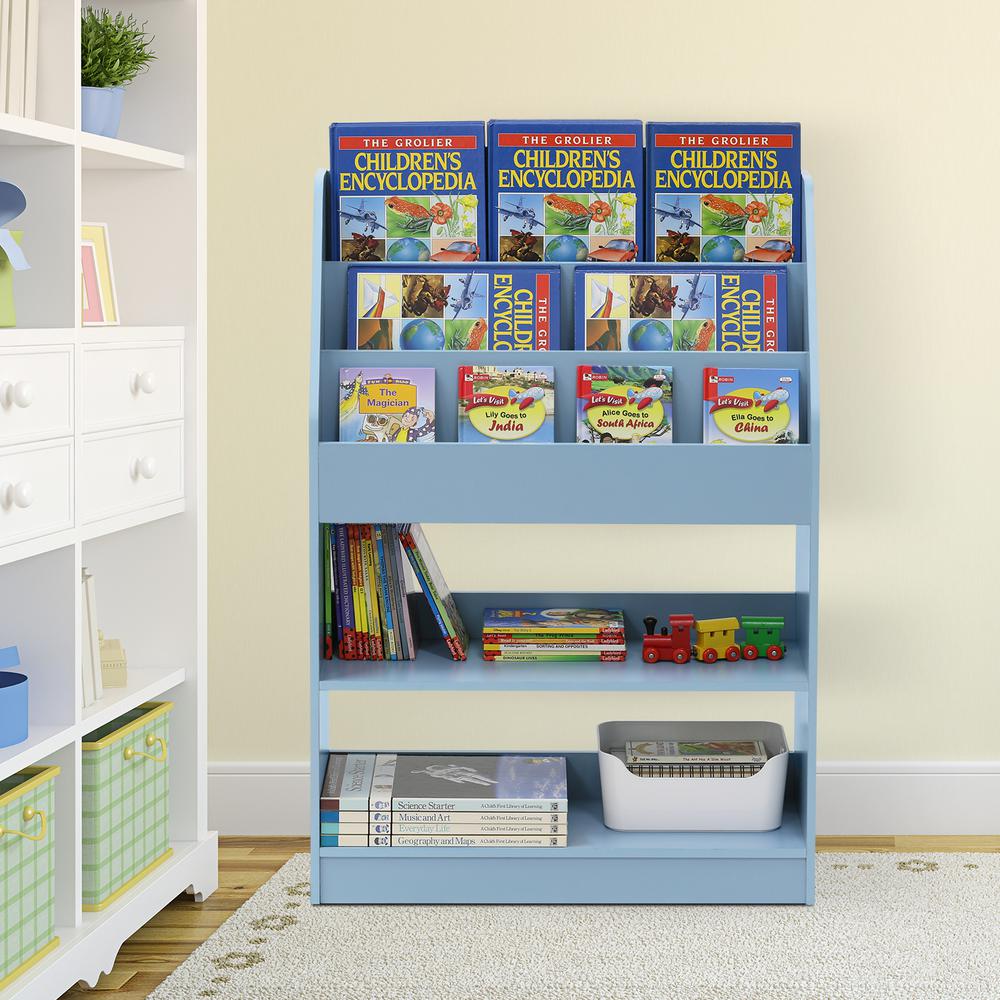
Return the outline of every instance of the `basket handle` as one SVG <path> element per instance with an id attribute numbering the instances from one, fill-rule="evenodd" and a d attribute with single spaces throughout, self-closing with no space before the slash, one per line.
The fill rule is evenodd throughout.
<path id="1" fill-rule="evenodd" d="M 38 833 L 34 835 L 0 826 L 0 837 L 7 835 L 24 838 L 29 841 L 38 842 L 43 841 L 47 833 L 47 817 L 44 810 L 37 810 L 31 806 L 23 808 L 22 817 L 23 823 L 28 823 L 37 817 L 41 819 L 41 827 Z"/>
<path id="2" fill-rule="evenodd" d="M 145 758 L 158 763 L 167 761 L 167 744 L 165 739 L 157 737 L 150 733 L 145 737 L 145 746 L 151 749 L 159 744 L 160 748 L 159 754 L 155 756 L 148 752 L 137 750 L 131 747 L 125 748 L 123 755 L 126 761 L 132 760 L 138 758 Z"/>

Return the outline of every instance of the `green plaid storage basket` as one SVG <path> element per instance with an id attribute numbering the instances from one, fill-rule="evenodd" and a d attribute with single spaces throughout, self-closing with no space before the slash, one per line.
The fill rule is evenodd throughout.
<path id="1" fill-rule="evenodd" d="M 171 702 L 148 702 L 87 735 L 82 744 L 82 790 L 83 910 L 99 911 L 111 903 L 172 854 L 168 841 L 169 802 L 168 761 L 169 713 L 174 706 Z"/>
<path id="2" fill-rule="evenodd" d="M 60 767 L 30 767 L 0 782 L 0 991 L 60 943 L 55 934 L 55 915 L 54 780 Z"/>

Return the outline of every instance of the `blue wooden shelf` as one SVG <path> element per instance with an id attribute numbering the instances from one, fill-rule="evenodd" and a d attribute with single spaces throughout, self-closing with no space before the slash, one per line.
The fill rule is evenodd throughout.
<path id="1" fill-rule="evenodd" d="M 674 443 L 665 447 L 595 449 L 575 443 L 575 372 L 580 363 L 634 363 L 635 354 L 574 352 L 572 348 L 572 265 L 563 265 L 561 349 L 521 358 L 556 368 L 555 443 L 544 446 L 457 444 L 457 365 L 465 363 L 511 363 L 493 352 L 407 352 L 405 364 L 436 368 L 437 442 L 400 448 L 340 443 L 337 424 L 339 371 L 345 367 L 403 363 L 398 352 L 346 351 L 346 263 L 326 261 L 329 178 L 324 171 L 316 179 L 313 251 L 313 323 L 310 404 L 310 475 L 312 899 L 318 903 L 808 903 L 814 902 L 819 428 L 815 254 L 811 179 L 804 177 L 804 262 L 788 265 L 790 350 L 779 354 L 653 353 L 643 355 L 643 364 L 674 366 Z M 742 692 L 785 691 L 794 695 L 795 719 L 782 825 L 767 833 L 621 833 L 604 826 L 596 754 L 567 754 L 570 779 L 569 848 L 559 849 L 320 848 L 318 802 L 326 755 L 337 741 L 329 726 L 331 700 L 346 691 L 494 691 Z M 324 523 L 373 521 L 458 523 L 703 524 L 783 524 L 796 526 L 795 590 L 785 593 L 647 594 L 455 594 L 461 614 L 475 638 L 484 605 L 621 606 L 625 612 L 630 652 L 625 663 L 493 664 L 484 661 L 475 643 L 466 663 L 454 663 L 438 640 L 423 642 L 416 660 L 396 663 L 327 661 L 320 659 L 320 526 Z M 801 444 L 743 447 L 701 445 L 701 368 L 713 365 L 792 367 L 800 372 Z M 644 664 L 640 657 L 641 618 L 685 611 L 701 616 L 783 615 L 788 652 L 782 661 L 705 665 Z M 413 604 L 420 635 L 436 635 L 425 601 Z M 614 503 L 600 486 L 617 491 Z"/>

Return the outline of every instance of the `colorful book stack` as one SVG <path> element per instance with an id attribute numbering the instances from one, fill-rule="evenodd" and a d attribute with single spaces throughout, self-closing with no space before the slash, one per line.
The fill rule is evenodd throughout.
<path id="1" fill-rule="evenodd" d="M 419 525 L 373 524 L 323 525 L 323 559 L 325 659 L 332 659 L 335 653 L 343 660 L 415 660 L 417 647 L 409 604 L 404 566 L 408 561 L 429 604 L 434 618 L 454 660 L 465 660 L 469 638 L 453 599 Z"/>
<path id="2" fill-rule="evenodd" d="M 750 777 L 759 772 L 767 760 L 767 752 L 762 740 L 749 739 L 730 741 L 675 741 L 653 740 L 625 741 L 624 758 L 627 769 L 633 774 L 643 777 L 710 777 L 731 778 Z"/>
<path id="3" fill-rule="evenodd" d="M 518 755 L 482 756 L 367 754 L 330 754 L 320 802 L 321 847 L 565 847 L 567 843 L 567 783 L 565 758 Z"/>
<path id="4" fill-rule="evenodd" d="M 624 621 L 622 610 L 579 608 L 526 609 L 522 608 L 486 608 L 483 614 L 483 658 L 492 662 L 624 661 L 626 656 Z"/>

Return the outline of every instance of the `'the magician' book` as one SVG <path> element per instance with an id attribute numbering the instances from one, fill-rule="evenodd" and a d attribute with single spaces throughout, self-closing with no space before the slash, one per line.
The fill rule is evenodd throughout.
<path id="1" fill-rule="evenodd" d="M 647 123 L 646 186 L 647 260 L 659 262 L 704 262 L 726 264 L 744 261 L 771 264 L 802 260 L 802 201 L 800 131 L 799 123 Z"/>
<path id="2" fill-rule="evenodd" d="M 799 374 L 797 370 L 765 368 L 722 368 L 706 367 L 703 374 L 704 421 L 703 430 L 703 443 L 722 444 L 794 444 L 799 442 Z"/>
<path id="3" fill-rule="evenodd" d="M 670 443 L 672 439 L 673 370 L 669 367 L 658 367 L 584 365 L 578 367 L 577 406 L 577 441 L 585 443 Z"/>
<path id="4" fill-rule="evenodd" d="M 433 265 L 394 270 L 361 266 L 349 268 L 347 279 L 347 349 L 402 350 L 548 350 L 558 348 L 560 287 L 560 269 L 553 267 L 519 267 L 486 263 L 474 267 Z"/>
<path id="5" fill-rule="evenodd" d="M 482 122 L 419 122 L 411 123 L 333 123 L 330 128 L 331 163 L 330 240 L 333 260 L 416 262 L 424 261 L 455 262 L 473 261 L 483 257 L 486 237 L 484 127 Z"/>
<path id="6" fill-rule="evenodd" d="M 577 268 L 574 275 L 574 345 L 577 350 L 639 351 L 702 350 L 707 351 L 786 351 L 788 319 L 786 269 L 782 266 L 773 269 L 708 267 L 698 268 L 648 265 L 635 269 L 603 269 L 596 266 Z"/>
<path id="7" fill-rule="evenodd" d="M 531 365 L 519 366 L 474 365 L 458 367 L 458 438 L 460 442 L 483 443 L 508 442 L 515 443 L 549 443 L 554 441 L 555 380 L 553 367 Z"/>
<path id="8" fill-rule="evenodd" d="M 435 441 L 434 397 L 435 393 L 435 369 L 431 368 L 346 368 L 340 370 L 340 441 L 345 442 L 428 443 Z"/>

